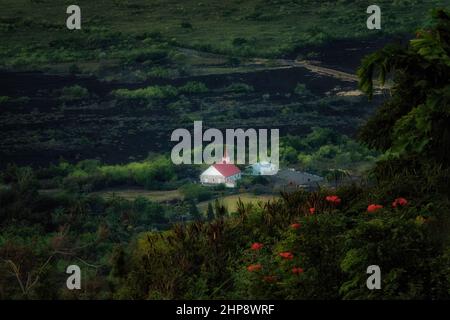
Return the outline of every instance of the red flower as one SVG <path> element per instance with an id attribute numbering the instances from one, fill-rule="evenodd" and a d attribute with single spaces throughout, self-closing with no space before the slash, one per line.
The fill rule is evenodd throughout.
<path id="1" fill-rule="evenodd" d="M 372 204 L 368 206 L 367 211 L 370 212 L 376 212 L 378 210 L 383 208 L 383 206 L 381 205 L 376 204 Z"/>
<path id="2" fill-rule="evenodd" d="M 248 271 L 251 272 L 260 271 L 262 268 L 261 264 L 256 264 L 252 265 L 249 265 L 247 268 Z"/>
<path id="3" fill-rule="evenodd" d="M 313 207 L 309 208 L 309 211 L 312 216 L 314 214 L 316 209 Z"/>
<path id="4" fill-rule="evenodd" d="M 404 198 L 400 197 L 400 198 L 395 199 L 393 203 L 392 202 L 392 207 L 396 208 L 396 207 L 400 206 L 404 206 L 408 204 L 408 201 Z"/>
<path id="5" fill-rule="evenodd" d="M 300 267 L 296 267 L 292 268 L 292 273 L 296 274 L 300 274 L 304 272 L 304 269 Z"/>
<path id="6" fill-rule="evenodd" d="M 326 201 L 330 202 L 335 205 L 339 205 L 341 203 L 341 199 L 336 195 L 326 196 Z"/>
<path id="7" fill-rule="evenodd" d="M 291 252 L 281 252 L 283 253 L 279 253 L 279 257 L 280 256 L 285 259 L 288 260 L 292 260 L 294 256 L 293 255 Z"/>
<path id="8" fill-rule="evenodd" d="M 262 249 L 263 246 L 265 246 L 261 243 L 256 242 L 251 245 L 251 250 L 255 250 L 256 251 Z"/>
<path id="9" fill-rule="evenodd" d="M 277 277 L 272 275 L 267 275 L 269 276 L 264 276 L 263 279 L 265 282 L 270 283 L 275 283 L 277 279 Z"/>
<path id="10" fill-rule="evenodd" d="M 298 223 L 294 223 L 293 225 L 292 223 L 290 227 L 293 229 L 299 229 L 301 226 L 302 225 Z"/>

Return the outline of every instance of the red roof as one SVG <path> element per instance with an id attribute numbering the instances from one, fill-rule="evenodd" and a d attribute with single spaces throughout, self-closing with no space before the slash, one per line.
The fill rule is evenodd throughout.
<path id="1" fill-rule="evenodd" d="M 216 169 L 225 177 L 229 177 L 237 174 L 241 172 L 239 168 L 232 164 L 222 163 L 220 164 L 215 164 L 213 165 L 215 169 Z"/>

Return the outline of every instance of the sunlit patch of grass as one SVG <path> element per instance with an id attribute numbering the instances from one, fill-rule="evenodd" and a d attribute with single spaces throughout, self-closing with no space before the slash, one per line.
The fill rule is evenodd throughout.
<path id="1" fill-rule="evenodd" d="M 237 204 L 239 199 L 245 204 L 252 203 L 256 204 L 260 202 L 265 204 L 266 202 L 274 199 L 278 199 L 279 197 L 275 195 L 257 195 L 249 193 L 244 193 L 240 194 L 230 195 L 218 198 L 219 202 L 227 208 L 229 212 L 235 212 L 237 209 Z M 214 203 L 214 201 L 205 201 L 198 204 L 198 207 L 201 212 L 206 212 L 208 207 L 208 203 Z"/>

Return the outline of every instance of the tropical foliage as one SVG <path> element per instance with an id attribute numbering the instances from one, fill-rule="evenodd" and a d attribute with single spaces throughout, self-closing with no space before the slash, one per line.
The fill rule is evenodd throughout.
<path id="1" fill-rule="evenodd" d="M 8 186 L 0 188 L 0 298 L 25 298 L 44 299 L 67 298 L 166 299 L 268 299 L 450 299 L 450 218 L 449 117 L 448 112 L 449 90 L 450 20 L 448 11 L 435 11 L 433 23 L 429 29 L 419 31 L 406 47 L 388 47 L 367 58 L 360 69 L 361 88 L 370 96 L 375 86 L 374 76 L 381 75 L 380 82 L 389 84 L 391 95 L 361 131 L 362 141 L 384 154 L 362 181 L 335 188 L 281 193 L 281 199 L 257 205 L 239 202 L 236 212 L 228 212 L 218 201 L 208 206 L 207 217 L 201 216 L 190 201 L 208 196 L 201 187 L 189 185 L 182 190 L 188 199 L 187 208 L 170 207 L 140 198 L 131 201 L 115 197 L 107 200 L 76 190 L 50 196 L 39 191 L 37 178 L 33 169 L 11 166 L 2 174 L 2 181 Z M 111 181 L 125 181 L 140 184 L 170 183 L 178 172 L 162 156 L 141 163 L 135 162 L 122 166 L 86 161 L 74 166 L 63 162 L 46 173 L 55 178 L 74 180 L 78 186 L 85 186 L 84 178 L 94 176 Z M 75 262 L 86 270 L 84 291 L 70 292 L 66 290 L 64 267 Z M 381 290 L 367 290 L 367 267 L 379 265 L 382 273 Z M 179 212 L 190 212 L 195 221 L 185 222 Z M 251 19 L 269 19 L 257 11 Z M 240 40 L 234 44 L 241 46 L 247 42 Z M 315 131 L 310 138 L 320 137 Z M 191 30 L 187 23 L 183 29 Z"/>
<path id="2" fill-rule="evenodd" d="M 391 45 L 365 58 L 359 71 L 361 89 L 371 96 L 373 92 L 374 83 L 373 78 L 378 75 L 380 84 L 385 84 L 388 79 L 391 84 L 391 91 L 392 97 L 379 109 L 377 113 L 364 127 L 361 134 L 363 140 L 371 146 L 386 152 L 388 156 L 402 159 L 416 157 L 427 160 L 432 160 L 447 167 L 450 159 L 450 129 L 448 125 L 450 120 L 449 110 L 450 102 L 450 18 L 448 12 L 438 9 L 434 14 L 435 22 L 432 28 L 418 31 L 415 39 L 411 40 L 406 48 Z"/>

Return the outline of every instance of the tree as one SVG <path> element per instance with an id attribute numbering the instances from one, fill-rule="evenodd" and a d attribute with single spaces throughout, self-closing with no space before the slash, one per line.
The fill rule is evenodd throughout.
<path id="1" fill-rule="evenodd" d="M 203 201 L 208 200 L 211 198 L 212 194 L 210 190 L 203 186 L 198 184 L 185 184 L 180 188 L 180 192 L 183 194 L 185 199 L 188 200 L 199 201 L 199 202 Z"/>
<path id="2" fill-rule="evenodd" d="M 202 219 L 202 216 L 197 207 L 194 201 L 190 200 L 189 203 L 189 213 L 193 220 L 198 221 Z"/>
<path id="3" fill-rule="evenodd" d="M 124 277 L 126 274 L 126 261 L 125 252 L 123 246 L 119 244 L 114 247 L 113 252 L 111 258 L 111 266 L 112 264 L 111 274 L 116 277 Z"/>
<path id="4" fill-rule="evenodd" d="M 216 216 L 217 217 L 225 217 L 228 213 L 228 212 L 227 208 L 216 199 L 214 203 L 215 210 Z"/>
<path id="5" fill-rule="evenodd" d="M 207 213 L 207 219 L 208 221 L 212 221 L 215 217 L 214 210 L 212 205 L 210 201 L 208 204 Z"/>
<path id="6" fill-rule="evenodd" d="M 350 173 L 346 170 L 340 169 L 329 169 L 327 173 L 325 177 L 326 177 L 327 181 L 332 182 L 334 182 L 335 186 L 336 189 L 340 183 L 345 179 L 349 177 L 350 177 Z"/>
<path id="7" fill-rule="evenodd" d="M 380 84 L 384 85 L 387 79 L 392 79 L 391 96 L 379 109 L 375 115 L 368 121 L 362 129 L 360 135 L 363 141 L 368 145 L 384 152 L 389 159 L 413 159 L 425 162 L 432 162 L 448 167 L 450 163 L 450 27 L 450 16 L 448 11 L 442 10 L 436 10 L 433 14 L 433 26 L 429 29 L 418 31 L 415 39 L 411 40 L 407 46 L 391 45 L 365 58 L 358 72 L 360 80 L 360 88 L 371 98 L 374 91 L 374 77 L 378 76 Z"/>

